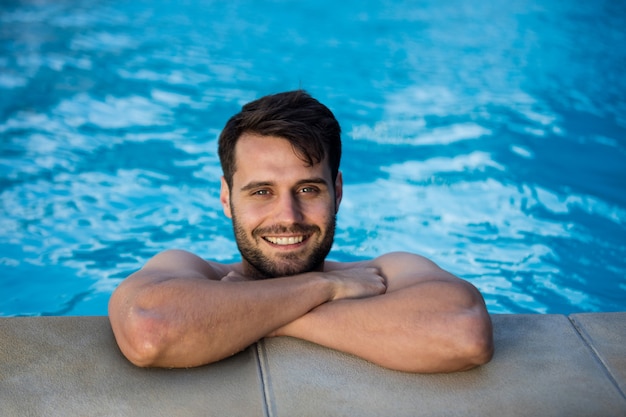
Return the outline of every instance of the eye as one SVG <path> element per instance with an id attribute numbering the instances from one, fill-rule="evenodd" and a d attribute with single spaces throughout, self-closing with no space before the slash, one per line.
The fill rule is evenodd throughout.
<path id="1" fill-rule="evenodd" d="M 320 190 L 318 188 L 310 186 L 305 186 L 307 187 L 303 187 L 300 189 L 300 193 L 307 194 L 316 193 Z"/>
<path id="2" fill-rule="evenodd" d="M 266 189 L 260 189 L 253 192 L 252 193 L 253 196 L 266 196 L 270 195 L 270 191 Z"/>

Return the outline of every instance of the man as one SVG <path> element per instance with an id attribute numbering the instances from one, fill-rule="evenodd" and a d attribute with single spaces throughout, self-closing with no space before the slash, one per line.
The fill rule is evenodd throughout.
<path id="1" fill-rule="evenodd" d="M 352 263 L 325 261 L 333 241 L 336 214 L 342 198 L 343 184 L 339 166 L 341 152 L 340 127 L 329 109 L 303 91 L 293 91 L 264 97 L 248 104 L 228 121 L 219 139 L 219 155 L 223 170 L 220 199 L 224 212 L 232 221 L 242 262 L 234 264 L 222 264 L 204 260 L 186 251 L 170 250 L 156 255 L 140 270 L 123 281 L 111 297 L 109 311 L 112 327 L 120 349 L 131 362 L 139 366 L 174 367 L 192 367 L 215 362 L 239 352 L 263 337 L 291 336 L 356 355 L 387 368 L 411 372 L 446 372 L 469 369 L 489 361 L 493 351 L 491 322 L 480 293 L 470 284 L 441 269 L 423 257 L 407 253 L 389 253 L 372 260 Z"/>

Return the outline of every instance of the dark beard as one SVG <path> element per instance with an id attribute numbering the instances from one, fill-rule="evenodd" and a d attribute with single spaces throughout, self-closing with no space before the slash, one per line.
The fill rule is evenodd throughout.
<path id="1" fill-rule="evenodd" d="M 318 270 L 322 270 L 324 261 L 331 249 L 334 237 L 336 220 L 334 214 L 326 225 L 326 233 L 319 244 L 314 249 L 312 253 L 305 258 L 298 254 L 288 254 L 281 257 L 278 262 L 270 259 L 262 253 L 253 240 L 262 239 L 261 235 L 275 233 L 288 233 L 308 235 L 312 238 L 320 235 L 320 228 L 315 226 L 296 224 L 289 227 L 277 227 L 261 229 L 255 229 L 252 233 L 252 238 L 249 238 L 237 220 L 235 213 L 231 210 L 234 231 L 237 245 L 242 257 L 251 269 L 244 272 L 260 279 L 282 277 Z"/>

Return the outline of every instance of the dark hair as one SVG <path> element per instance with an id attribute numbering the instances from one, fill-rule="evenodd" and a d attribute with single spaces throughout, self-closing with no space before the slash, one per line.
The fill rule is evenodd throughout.
<path id="1" fill-rule="evenodd" d="M 334 186 L 338 173 L 341 155 L 341 149 L 340 126 L 333 114 L 328 108 L 303 90 L 297 90 L 262 97 L 243 106 L 241 111 L 229 119 L 219 137 L 218 152 L 222 168 L 227 184 L 231 189 L 233 175 L 236 170 L 235 161 L 235 146 L 241 135 L 245 133 L 253 133 L 266 136 L 275 136 L 283 138 L 289 141 L 298 157 L 311 166 L 321 162 L 327 156 Z"/>

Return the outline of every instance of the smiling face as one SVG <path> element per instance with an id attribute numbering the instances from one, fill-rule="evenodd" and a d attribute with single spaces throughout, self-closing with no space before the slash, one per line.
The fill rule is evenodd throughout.
<path id="1" fill-rule="evenodd" d="M 330 170 L 326 161 L 310 166 L 297 156 L 289 142 L 279 137 L 244 133 L 239 139 L 235 148 L 235 170 L 230 190 L 223 177 L 220 198 L 226 215 L 232 219 L 238 247 L 241 253 L 245 273 L 258 278 L 280 277 L 322 269 L 333 242 L 335 226 L 335 216 L 342 196 L 342 184 L 341 173 L 333 185 Z"/>

